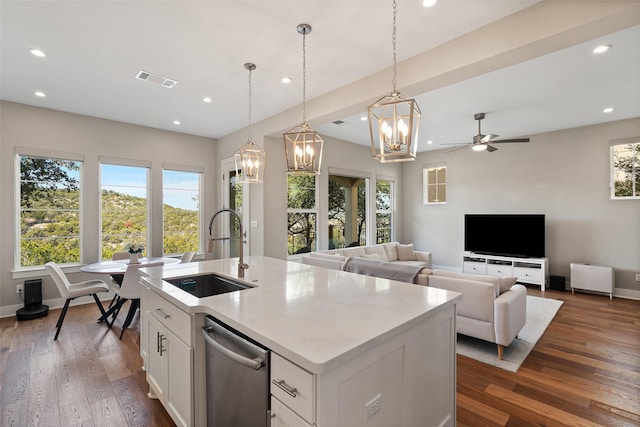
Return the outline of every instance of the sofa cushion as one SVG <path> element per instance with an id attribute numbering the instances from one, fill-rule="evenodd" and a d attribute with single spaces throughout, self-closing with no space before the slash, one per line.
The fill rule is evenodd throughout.
<path id="1" fill-rule="evenodd" d="M 364 247 L 365 253 L 368 254 L 376 254 L 378 255 L 380 260 L 384 261 L 388 261 L 386 254 L 386 253 L 382 244 L 375 244 L 377 245 L 365 246 Z"/>
<path id="2" fill-rule="evenodd" d="M 454 272 L 442 270 L 434 270 L 433 273 L 434 276 L 440 276 L 477 281 L 485 282 L 493 284 L 495 288 L 495 295 L 496 297 L 500 295 L 500 277 L 487 275 L 477 275 L 461 273 Z"/>
<path id="3" fill-rule="evenodd" d="M 391 243 L 384 243 L 383 246 L 384 250 L 386 254 L 387 261 L 392 262 L 398 260 L 398 256 L 396 248 L 397 243 L 393 242 Z"/>
<path id="4" fill-rule="evenodd" d="M 394 264 L 401 265 L 406 265 L 417 266 L 428 267 L 428 263 L 421 261 L 398 261 L 400 260 L 396 261 L 395 260 Z"/>
<path id="5" fill-rule="evenodd" d="M 360 258 L 371 259 L 379 261 L 387 261 L 385 260 L 387 259 L 383 260 L 380 255 L 381 254 L 375 253 L 371 253 L 369 254 L 365 254 L 360 256 Z"/>
<path id="6" fill-rule="evenodd" d="M 336 254 L 325 253 L 317 252 L 310 252 L 308 256 L 316 258 L 324 259 L 332 261 L 345 261 L 346 257 L 343 256 L 336 253 Z"/>
<path id="7" fill-rule="evenodd" d="M 360 246 L 356 247 L 354 247 L 346 248 L 342 249 L 342 253 L 344 256 L 353 257 L 360 257 L 366 254 L 364 247 Z"/>
<path id="8" fill-rule="evenodd" d="M 414 252 L 414 248 L 413 244 L 397 244 L 396 249 L 398 256 L 398 261 L 415 261 L 417 260 L 416 256 Z"/>

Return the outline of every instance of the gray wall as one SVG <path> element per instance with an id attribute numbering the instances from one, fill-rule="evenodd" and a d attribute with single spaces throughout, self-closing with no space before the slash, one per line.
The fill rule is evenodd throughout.
<path id="1" fill-rule="evenodd" d="M 548 133 L 532 136 L 530 144 L 499 144 L 496 153 L 474 152 L 469 149 L 448 153 L 444 150 L 421 153 L 416 162 L 405 164 L 403 179 L 404 202 L 402 211 L 404 240 L 414 241 L 419 248 L 433 251 L 433 264 L 461 268 L 464 235 L 463 220 L 465 213 L 541 213 L 546 215 L 546 254 L 550 259 L 550 274 L 565 276 L 569 281 L 571 261 L 615 267 L 616 292 L 624 290 L 640 291 L 640 282 L 635 281 L 635 273 L 640 273 L 640 200 L 610 200 L 610 165 L 609 140 L 640 136 L 640 118 Z M 423 205 L 422 200 L 422 167 L 439 162 L 447 162 L 447 205 Z"/>
<path id="2" fill-rule="evenodd" d="M 15 232 L 14 209 L 14 150 L 16 146 L 60 152 L 81 154 L 85 156 L 83 190 L 84 245 L 83 250 L 84 262 L 94 262 L 98 260 L 100 247 L 98 240 L 98 209 L 99 205 L 98 188 L 99 156 L 141 160 L 151 162 L 151 196 L 154 215 L 152 219 L 154 230 L 159 231 L 152 237 L 151 254 L 157 256 L 162 254 L 162 164 L 175 165 L 198 166 L 204 169 L 203 198 L 204 213 L 208 213 L 214 210 L 218 186 L 218 182 L 215 178 L 218 167 L 215 150 L 216 140 L 77 115 L 2 101 L 0 107 L 0 225 L 0 315 L 11 314 L 7 308 L 21 303 L 15 291 L 16 284 L 24 282 L 24 278 L 14 278 L 13 270 Z M 43 281 L 43 299 L 60 297 L 53 283 L 46 275 Z M 72 280 L 87 280 L 93 276 L 80 273 L 73 273 Z M 33 273 L 33 277 L 43 277 L 44 269 Z"/>

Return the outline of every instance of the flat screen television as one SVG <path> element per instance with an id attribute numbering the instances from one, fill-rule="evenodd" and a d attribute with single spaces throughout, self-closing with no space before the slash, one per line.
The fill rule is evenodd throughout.
<path id="1" fill-rule="evenodd" d="M 488 255 L 495 255 L 513 257 L 522 257 L 541 258 L 545 256 L 545 214 L 465 214 L 465 238 L 464 247 L 465 251 Z"/>

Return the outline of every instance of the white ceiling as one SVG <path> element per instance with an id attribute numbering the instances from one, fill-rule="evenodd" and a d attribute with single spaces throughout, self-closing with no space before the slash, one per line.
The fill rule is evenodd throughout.
<path id="1" fill-rule="evenodd" d="M 253 73 L 253 119 L 254 123 L 300 104 L 302 97 L 302 37 L 295 31 L 298 23 L 308 22 L 314 29 L 307 37 L 307 99 L 314 98 L 391 66 L 391 2 L 387 0 L 71 1 L 0 1 L 0 99 L 196 135 L 219 138 L 248 126 L 248 89 L 245 62 L 254 62 L 258 68 Z M 511 137 L 640 116 L 640 25 L 627 30 L 417 96 L 423 115 L 421 141 L 431 140 L 435 143 L 419 150 L 442 148 L 439 143 L 469 142 L 478 129 L 472 114 L 486 111 L 482 132 Z M 424 8 L 419 0 L 400 0 L 398 8 L 398 61 L 402 61 L 535 4 L 534 0 L 440 0 L 434 8 Z M 367 145 L 368 128 L 358 115 L 342 118 L 344 125 L 324 124 L 315 127 L 320 133 Z M 169 89 L 133 78 L 140 69 L 179 81 L 175 88 Z M 599 42 L 614 45 L 610 51 L 597 57 L 590 52 Z M 35 47 L 47 52 L 47 58 L 35 58 L 28 51 Z M 288 86 L 279 81 L 284 75 L 294 78 Z M 601 109 L 612 105 L 616 110 L 606 116 Z M 33 96 L 38 89 L 46 93 L 45 99 Z M 210 96 L 214 102 L 203 104 L 203 96 Z M 391 90 L 383 87 L 372 98 Z"/>

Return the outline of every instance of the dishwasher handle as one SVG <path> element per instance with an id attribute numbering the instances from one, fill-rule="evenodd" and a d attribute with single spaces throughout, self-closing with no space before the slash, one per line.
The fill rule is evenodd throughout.
<path id="1" fill-rule="evenodd" d="M 205 338 L 206 342 L 225 355 L 231 359 L 247 367 L 257 370 L 261 368 L 263 363 L 263 359 L 257 358 L 251 359 L 244 356 L 236 353 L 223 345 L 210 336 L 209 333 L 210 329 L 206 327 L 203 327 L 202 330 L 203 337 Z"/>

